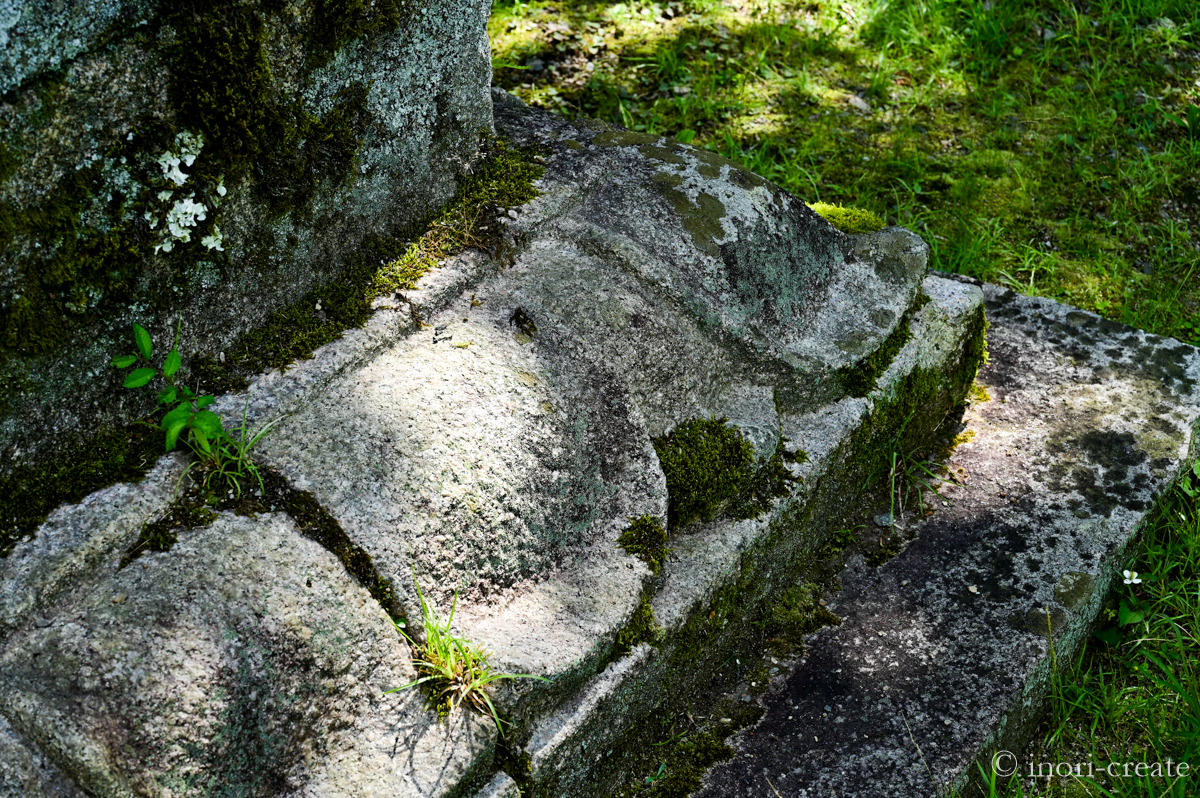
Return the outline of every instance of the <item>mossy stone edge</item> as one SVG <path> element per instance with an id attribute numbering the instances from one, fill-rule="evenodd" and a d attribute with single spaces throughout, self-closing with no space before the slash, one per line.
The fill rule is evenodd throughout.
<path id="1" fill-rule="evenodd" d="M 823 546 L 841 522 L 859 511 L 858 501 L 870 491 L 870 482 L 882 479 L 880 466 L 893 443 L 905 452 L 925 449 L 947 414 L 965 400 L 984 357 L 986 319 L 981 305 L 963 328 L 957 364 L 942 374 L 917 365 L 885 394 L 878 394 L 862 425 L 847 437 L 829 459 L 833 467 L 808 487 L 808 501 L 798 501 L 771 520 L 769 530 L 741 555 L 729 578 L 709 599 L 687 612 L 688 621 L 676 631 L 669 631 L 636 675 L 620 685 L 616 699 L 633 722 L 594 765 L 570 772 L 512 773 L 526 796 L 581 795 L 634 795 L 646 786 L 641 778 L 664 760 L 679 772 L 678 787 L 660 792 L 673 798 L 687 796 L 705 769 L 725 757 L 723 739 L 758 720 L 758 705 L 718 700 L 717 706 L 731 722 L 711 724 L 700 733 L 670 745 L 651 746 L 669 737 L 669 720 L 689 712 L 714 718 L 713 697 L 729 692 L 740 680 L 721 673 L 722 664 L 736 658 L 761 664 L 764 629 L 770 627 L 773 604 L 790 589 L 814 576 Z M 815 615 L 806 620 L 832 624 L 837 618 Z"/>

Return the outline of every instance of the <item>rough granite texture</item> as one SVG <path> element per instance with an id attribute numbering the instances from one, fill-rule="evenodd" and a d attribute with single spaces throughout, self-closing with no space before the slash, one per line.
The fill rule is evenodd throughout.
<path id="1" fill-rule="evenodd" d="M 60 507 L 42 524 L 34 538 L 16 547 L 9 557 L 0 559 L 0 646 L 11 632 L 54 605 L 57 599 L 101 573 L 115 571 L 123 555 L 138 538 L 142 525 L 160 516 L 170 505 L 186 462 L 179 454 L 162 458 L 139 484 L 119 483 L 91 494 L 78 504 Z"/>
<path id="2" fill-rule="evenodd" d="M 186 534 L 170 552 L 147 554 L 125 570 L 106 572 L 8 640 L 0 660 L 0 712 L 25 740 L 34 742 L 87 794 L 109 796 L 202 794 L 416 796 L 448 795 L 489 756 L 497 732 L 489 718 L 458 712 L 441 724 L 417 691 L 383 694 L 414 679 L 409 653 L 386 614 L 330 553 L 300 535 L 289 518 L 275 514 L 252 519 L 222 515 L 212 526 Z"/>
<path id="3" fill-rule="evenodd" d="M 913 337 L 878 381 L 879 391 L 866 398 L 847 397 L 838 402 L 837 422 L 808 426 L 809 414 L 783 417 L 782 424 L 793 448 L 818 453 L 818 459 L 796 467 L 805 477 L 804 487 L 760 519 L 735 522 L 722 518 L 671 540 L 672 550 L 650 604 L 666 638 L 658 648 L 643 644 L 590 680 L 566 702 L 533 723 L 525 751 L 531 756 L 532 778 L 539 796 L 605 796 L 621 786 L 631 774 L 605 759 L 619 746 L 618 741 L 693 679 L 703 684 L 726 661 L 744 652 L 723 646 L 721 631 L 713 631 L 702 654 L 691 654 L 684 684 L 670 668 L 681 633 L 699 618 L 709 617 L 720 630 L 739 621 L 737 617 L 713 618 L 718 594 L 748 580 L 751 592 L 769 602 L 771 594 L 795 584 L 804 562 L 819 548 L 832 520 L 841 516 L 844 501 L 852 503 L 861 491 L 863 474 L 855 472 L 848 443 L 861 427 L 870 424 L 872 409 L 894 391 L 919 366 L 938 374 L 950 371 L 959 363 L 983 297 L 975 287 L 931 277 L 922 286 L 931 299 L 912 319 Z M 763 564 L 747 578 L 747 561 Z M 812 518 L 798 525 L 795 518 Z"/>
<path id="4" fill-rule="evenodd" d="M 27 745 L 20 735 L 15 731 L 4 717 L 0 715 L 0 798 L 27 798 L 32 795 L 41 798 L 85 798 L 85 794 L 66 777 L 49 758 L 35 747 Z"/>
<path id="5" fill-rule="evenodd" d="M 949 504 L 916 528 L 915 538 L 900 555 L 875 569 L 854 556 L 841 575 L 842 591 L 830 596 L 829 607 L 845 621 L 810 638 L 805 659 L 784 669 L 762 701 L 767 712 L 758 724 L 733 738 L 738 757 L 711 770 L 697 798 L 770 794 L 767 779 L 786 796 L 938 796 L 974 777 L 977 758 L 986 769 L 996 749 L 1020 753 L 1043 707 L 1048 675 L 1048 626 L 1052 626 L 1057 657 L 1065 662 L 1078 652 L 1125 560 L 1126 550 L 1155 499 L 1199 452 L 1196 425 L 1200 410 L 1200 351 L 1048 300 L 1030 298 L 987 284 L 990 362 L 977 376 L 990 398 L 972 403 L 962 422 L 975 437 L 959 446 L 948 463 L 961 481 L 938 490 Z"/>
<path id="6" fill-rule="evenodd" d="M 32 230 L 0 231 L 0 427 L 0 476 L 75 436 L 149 412 L 151 397 L 124 390 L 107 364 L 114 355 L 129 351 L 131 322 L 147 326 L 162 351 L 181 316 L 184 362 L 199 353 L 216 359 L 238 335 L 261 324 L 266 316 L 330 280 L 370 233 L 380 235 L 419 219 L 454 195 L 458 175 L 474 168 L 481 134 L 492 130 L 486 0 L 442 0 L 400 6 L 398 27 L 351 39 L 324 63 L 311 63 L 312 2 L 242 4 L 262 24 L 261 41 L 267 70 L 267 101 L 288 107 L 286 118 L 338 119 L 335 107 L 347 107 L 353 159 L 342 164 L 330 151 L 317 150 L 305 172 L 275 174 L 260 158 L 238 183 L 228 180 L 219 196 L 215 179 L 194 174 L 216 144 L 202 140 L 197 165 L 179 164 L 186 181 L 178 187 L 154 161 L 165 152 L 182 152 L 175 135 L 188 133 L 171 90 L 171 27 L 160 20 L 173 6 L 138 2 L 5 2 L 0 3 L 0 40 L 6 39 L 0 78 L 0 202 L 2 219 L 21 219 L 25 213 L 59 213 L 52 205 L 65 190 L 76 251 L 61 250 L 62 240 L 38 240 L 45 224 L 31 217 Z M 169 252 L 155 250 L 166 239 L 165 209 L 189 196 L 207 208 L 206 225 L 215 220 L 224 236 L 222 253 L 200 245 L 201 232 Z M 278 186 L 313 179 L 311 196 L 271 207 Z M 137 250 L 119 263 L 103 261 L 112 241 Z M 296 144 L 298 154 L 276 166 L 284 171 L 311 152 Z M 37 340 L 53 332 L 66 337 L 46 351 Z M 79 175 L 88 175 L 85 187 L 71 187 Z M 29 307 L 43 317 L 29 322 Z M 247 68 L 233 73 L 250 81 Z"/>
<path id="7" fill-rule="evenodd" d="M 145 518 L 160 512 L 180 465 L 168 457 L 138 486 L 114 486 L 56 514 L 3 565 L 5 622 L 0 639 L 0 713 L 13 729 L 0 739 L 26 763 L 10 782 L 39 768 L 44 785 L 59 779 L 43 759 L 89 795 L 200 795 L 219 779 L 254 794 L 456 796 L 479 789 L 511 797 L 516 775 L 546 795 L 599 796 L 619 785 L 599 752 L 690 683 L 691 675 L 670 666 L 674 648 L 692 621 L 712 626 L 695 674 L 704 679 L 736 650 L 730 631 L 792 582 L 867 481 L 855 436 L 895 434 L 882 409 L 904 401 L 940 419 L 966 392 L 982 332 L 981 292 L 973 286 L 925 276 L 925 244 L 905 230 L 847 238 L 781 190 L 707 153 L 601 126 L 575 126 L 500 97 L 499 130 L 517 143 L 539 146 L 547 162 L 541 197 L 514 215 L 504 260 L 469 252 L 424 277 L 417 289 L 379 303 L 373 319 L 286 372 L 265 374 L 242 395 L 225 396 L 215 406 L 231 423 L 247 401 L 252 425 L 288 414 L 255 451 L 260 462 L 312 494 L 393 587 L 415 637 L 424 635 L 412 574 L 434 607 L 445 613 L 458 593 L 455 629 L 490 651 L 497 670 L 553 676 L 554 682 L 504 681 L 494 697 L 515 723 L 507 748 L 533 770 L 496 775 L 493 723 L 458 711 L 441 725 L 416 690 L 382 695 L 412 679 L 410 651 L 383 611 L 334 556 L 301 534 L 287 515 L 221 516 L 209 527 L 182 532 L 175 547 L 115 568 Z M 726 416 L 751 439 L 761 464 L 785 437 L 813 461 L 792 467 L 806 481 L 756 520 L 718 519 L 677 532 L 660 575 L 615 545 L 631 516 L 666 517 L 666 488 L 651 439 L 696 416 Z M 863 397 L 849 396 L 838 374 L 862 361 L 903 323 L 912 335 Z M 615 640 L 643 600 L 649 601 L 665 638 L 617 656 Z M 742 596 L 715 621 L 708 605 L 734 586 Z"/>
<path id="8" fill-rule="evenodd" d="M 641 138 L 627 147 L 627 131 L 581 129 L 497 93 L 498 129 L 516 143 L 540 147 L 549 154 L 539 196 L 508 225 L 516 250 L 513 264 L 468 286 L 425 324 L 312 396 L 262 442 L 259 455 L 300 489 L 312 491 L 403 598 L 408 618 L 419 631 L 420 612 L 412 581 L 445 610 L 459 591 L 458 617 L 469 636 L 487 647 L 507 671 L 554 676 L 554 684 L 521 683 L 504 692 L 526 694 L 520 706 L 505 704 L 521 718 L 558 700 L 605 662 L 617 631 L 629 621 L 651 577 L 647 566 L 621 552 L 615 542 L 631 518 L 649 514 L 665 522 L 666 488 L 651 441 L 690 417 L 726 417 L 753 441 L 761 461 L 772 455 L 779 440 L 781 394 L 795 407 L 841 391 L 831 371 L 853 362 L 843 348 L 822 349 L 821 340 L 833 327 L 863 346 L 878 346 L 902 318 L 920 291 L 927 247 L 914 235 L 898 228 L 851 240 L 795 199 L 755 176 L 692 147 L 660 152 Z M 655 188 L 668 171 L 724 207 L 698 239 L 691 214 Z M 786 251 L 794 269 L 775 258 Z"/>

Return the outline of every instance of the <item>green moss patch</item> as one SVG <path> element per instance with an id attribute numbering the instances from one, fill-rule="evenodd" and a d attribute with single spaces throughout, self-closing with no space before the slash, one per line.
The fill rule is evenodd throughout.
<path id="1" fill-rule="evenodd" d="M 772 457 L 755 469 L 753 444 L 723 418 L 691 419 L 680 424 L 668 435 L 653 440 L 667 482 L 668 496 L 668 530 L 673 533 L 696 521 L 708 521 L 724 510 L 737 519 L 756 518 L 768 511 L 775 500 L 789 494 L 803 479 L 792 474 L 787 464 L 807 462 L 807 455 L 801 451 L 794 454 L 787 451 L 785 438 L 780 440 Z"/>
<path id="2" fill-rule="evenodd" d="M 618 539 L 618 545 L 628 553 L 641 559 L 648 565 L 652 573 L 658 573 L 670 550 L 666 546 L 668 536 L 656 517 L 647 515 L 631 520 L 630 525 L 621 534 Z"/>
<path id="3" fill-rule="evenodd" d="M 666 478 L 668 493 L 668 528 L 674 532 L 697 520 L 708 521 L 738 493 L 746 479 L 751 475 L 754 456 L 753 445 L 723 418 L 691 419 L 680 424 L 666 436 L 654 439 L 653 443 Z"/>
<path id="4" fill-rule="evenodd" d="M 877 232 L 887 226 L 879 216 L 869 210 L 857 208 L 847 208 L 840 205 L 818 202 L 808 206 L 815 212 L 840 231 L 849 234 L 861 234 Z"/>
<path id="5" fill-rule="evenodd" d="M 775 598 L 766 614 L 765 625 L 772 646 L 777 656 L 786 656 L 799 653 L 802 649 L 802 638 L 826 626 L 839 626 L 843 620 L 826 609 L 821 600 L 821 587 L 811 582 L 794 586 L 784 591 Z"/>
<path id="6" fill-rule="evenodd" d="M 396 29 L 403 21 L 406 15 L 406 3 L 396 0 L 377 0 L 367 3 L 362 0 L 315 0 L 313 18 L 309 31 L 308 50 L 310 66 L 320 66 L 329 62 L 339 49 L 354 38 L 371 36 L 389 32 Z"/>
<path id="7" fill-rule="evenodd" d="M 921 294 L 893 331 L 877 349 L 857 364 L 839 369 L 835 372 L 835 378 L 848 394 L 855 397 L 864 397 L 874 390 L 878 379 L 888 368 L 902 348 L 911 338 L 910 322 L 913 315 L 931 300 L 927 295 Z"/>
<path id="8" fill-rule="evenodd" d="M 645 643 L 656 646 L 661 643 L 664 635 L 662 627 L 656 622 L 648 595 L 643 595 L 641 601 L 628 622 L 617 634 L 613 652 L 613 659 L 623 656 L 638 644 Z"/>
<path id="9" fill-rule="evenodd" d="M 700 787 L 703 776 L 707 770 L 717 763 L 733 758 L 734 752 L 724 741 L 733 731 L 732 724 L 723 724 L 731 728 L 723 733 L 721 729 L 715 727 L 705 732 L 693 735 L 681 742 L 670 753 L 670 758 L 662 763 L 665 767 L 658 778 L 648 777 L 641 783 L 650 787 L 644 794 L 656 798 L 687 798 Z M 739 724 L 737 728 L 741 728 L 750 722 Z"/>
<path id="10" fill-rule="evenodd" d="M 120 430 L 103 430 L 66 448 L 57 459 L 32 466 L 19 466 L 0 481 L 0 558 L 8 556 L 19 541 L 33 536 L 37 528 L 57 506 L 79 501 L 93 492 L 116 482 L 139 482 L 164 452 L 163 433 L 148 425 L 135 424 Z"/>
<path id="11" fill-rule="evenodd" d="M 771 458 L 759 468 L 745 484 L 731 511 L 733 517 L 741 519 L 757 518 L 770 509 L 775 500 L 789 495 L 795 486 L 803 483 L 803 478 L 793 474 L 787 465 L 808 462 L 807 452 L 801 451 L 791 453 L 786 448 L 787 439 L 781 438 Z"/>
<path id="12" fill-rule="evenodd" d="M 229 390 L 251 375 L 310 357 L 315 349 L 339 338 L 346 329 L 363 325 L 372 313 L 371 302 L 377 296 L 415 288 L 417 281 L 443 259 L 471 246 L 502 256 L 503 241 L 496 217 L 506 208 L 524 204 L 538 195 L 533 183 L 542 175 L 542 167 L 533 161 L 534 151 L 510 147 L 504 140 L 496 140 L 487 151 L 485 159 L 472 175 L 461 178 L 456 194 L 448 204 L 419 223 L 388 236 L 370 237 L 339 271 L 338 279 L 305 294 L 300 300 L 270 315 L 262 326 L 239 337 L 231 347 L 227 364 L 207 363 L 207 373 L 214 382 L 207 387 Z"/>

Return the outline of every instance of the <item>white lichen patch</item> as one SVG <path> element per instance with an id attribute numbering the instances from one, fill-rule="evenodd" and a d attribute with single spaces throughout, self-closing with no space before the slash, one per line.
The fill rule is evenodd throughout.
<path id="1" fill-rule="evenodd" d="M 171 252 L 177 243 L 190 243 L 194 228 L 207 218 L 210 211 L 215 213 L 227 191 L 221 179 L 207 203 L 196 201 L 196 186 L 186 197 L 178 190 L 188 186 L 190 176 L 182 169 L 191 167 L 203 149 L 204 141 L 201 134 L 185 131 L 176 136 L 174 150 L 168 150 L 155 159 L 168 186 L 157 193 L 158 201 L 170 204 L 164 215 L 150 209 L 143 215 L 152 230 L 163 229 L 162 237 L 154 247 L 155 252 Z M 223 235 L 219 227 L 214 224 L 212 232 L 201 239 L 201 244 L 210 250 L 223 251 Z"/>

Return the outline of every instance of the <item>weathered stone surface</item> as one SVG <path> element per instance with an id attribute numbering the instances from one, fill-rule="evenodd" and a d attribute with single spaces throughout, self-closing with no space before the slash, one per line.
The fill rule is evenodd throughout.
<path id="1" fill-rule="evenodd" d="M 80 798 L 84 798 L 84 793 L 72 784 L 46 756 L 34 747 L 28 746 L 14 730 L 4 717 L 0 715 L 0 798 Z"/>
<path id="2" fill-rule="evenodd" d="M 920 288 L 927 250 L 917 237 L 898 229 L 851 241 L 795 199 L 755 176 L 693 147 L 659 151 L 658 140 L 620 131 L 580 129 L 500 95 L 500 131 L 515 141 L 550 151 L 540 196 L 509 225 L 517 250 L 513 265 L 480 281 L 426 321 L 432 327 L 403 338 L 369 363 L 340 377 L 264 440 L 261 457 L 318 498 L 407 600 L 407 615 L 420 627 L 411 574 L 443 608 L 460 589 L 459 617 L 469 635 L 492 650 L 507 670 L 556 676 L 553 686 L 521 685 L 544 705 L 596 671 L 639 602 L 650 571 L 618 550 L 616 539 L 631 517 L 665 517 L 666 487 L 650 440 L 690 417 L 727 417 L 755 443 L 760 459 L 769 458 L 779 441 L 781 401 L 798 408 L 841 393 L 833 372 L 868 355 L 899 325 Z M 855 338 L 854 346 L 824 347 L 832 329 Z M 662 194 L 663 175 L 679 177 L 679 184 Z"/>
<path id="3" fill-rule="evenodd" d="M 518 267 L 545 269 L 552 277 L 549 286 L 531 280 L 515 291 L 514 302 L 533 302 L 548 314 L 582 331 L 590 349 L 616 365 L 640 404 L 654 435 L 694 413 L 719 409 L 721 392 L 740 382 L 771 383 L 790 409 L 841 398 L 831 372 L 860 362 L 894 331 L 916 298 L 925 270 L 927 247 L 917 236 L 898 227 L 850 240 L 786 192 L 713 153 L 659 137 L 613 129 L 592 119 L 573 125 L 554 116 L 531 112 L 512 96 L 494 89 L 497 127 L 514 140 L 554 151 L 541 186 L 543 194 L 509 227 L 516 236 L 537 234 Z M 584 303 L 587 287 L 601 269 L 606 287 L 602 294 Z M 672 347 L 673 359 L 654 355 L 658 346 Z M 649 304 L 664 305 L 656 314 L 645 311 Z"/>
<path id="4" fill-rule="evenodd" d="M 130 322 L 143 323 L 163 348 L 181 316 L 183 354 L 216 357 L 240 334 L 261 324 L 268 314 L 330 280 L 371 234 L 385 234 L 416 220 L 454 195 L 458 174 L 472 170 L 481 132 L 491 131 L 486 1 L 348 5 L 345 18 L 326 22 L 314 3 L 208 2 L 192 16 L 177 17 L 177 5 L 138 2 L 58 3 L 23 0 L 0 7 L 0 36 L 7 36 L 0 81 L 0 258 L 0 382 L 6 398 L 0 409 L 0 475 L 84 433 L 148 412 L 148 398 L 124 390 L 107 365 L 113 354 L 129 350 Z M 168 213 L 187 199 L 205 207 L 186 242 L 168 230 Z M 220 228 L 222 250 L 202 243 Z"/>
<path id="5" fill-rule="evenodd" d="M 372 321 L 286 373 L 265 374 L 242 396 L 225 396 L 216 407 L 232 423 L 247 403 L 252 426 L 287 413 L 254 456 L 316 499 L 394 588 L 416 638 L 424 634 L 413 575 L 432 604 L 445 613 L 458 593 L 455 629 L 492 652 L 497 670 L 551 676 L 554 682 L 504 682 L 494 697 L 514 722 L 508 751 L 531 764 L 530 782 L 549 795 L 600 796 L 627 775 L 598 754 L 684 690 L 696 689 L 744 646 L 756 612 L 793 581 L 862 489 L 882 440 L 896 436 L 902 411 L 928 415 L 912 434 L 926 434 L 967 389 L 980 354 L 981 293 L 972 286 L 926 277 L 924 243 L 898 227 L 863 237 L 845 237 L 778 188 L 708 153 L 602 126 L 572 125 L 499 96 L 501 132 L 519 144 L 538 146 L 547 162 L 542 197 L 514 215 L 502 260 L 477 253 L 460 257 L 378 311 Z M 21 745 L 53 762 L 79 789 L 98 795 L 201 793 L 218 762 L 228 783 L 265 794 L 453 796 L 481 784 L 503 796 L 513 783 L 493 773 L 494 724 L 458 711 L 442 726 L 415 691 L 382 695 L 412 678 L 410 651 L 381 609 L 335 557 L 301 534 L 286 515 L 226 516 L 117 572 L 114 565 L 172 473 L 162 464 L 155 479 L 95 504 L 122 521 L 73 532 L 69 521 L 90 511 L 72 507 L 15 550 L 13 589 L 28 597 L 11 603 L 12 631 L 0 644 L 0 709 Z M 789 466 L 807 480 L 757 518 L 721 518 L 673 532 L 671 559 L 657 575 L 616 545 L 632 516 L 666 517 L 667 485 L 652 442 L 687 418 L 728 417 L 752 441 L 760 467 L 779 449 L 812 451 L 811 463 Z M 615 641 L 647 601 L 663 631 L 621 653 Z M 70 566 L 27 567 L 40 545 Z M 865 369 L 865 360 L 903 332 L 900 350 Z M 867 376 L 865 397 L 846 388 L 847 373 Z M 72 572 L 42 594 L 40 573 Z"/>
<path id="6" fill-rule="evenodd" d="M 82 789 L 93 795 L 189 795 L 220 791 L 245 791 L 249 794 L 436 796 L 449 794 L 489 758 L 496 731 L 489 718 L 457 712 L 442 725 L 416 691 L 383 694 L 414 679 L 408 650 L 383 611 L 326 550 L 299 535 L 287 516 L 271 515 L 252 520 L 223 515 L 211 527 L 186 533 L 170 552 L 147 555 L 122 571 L 105 575 L 58 606 L 46 623 L 31 624 L 9 640 L 0 661 L 0 710 L 24 738 L 35 743 Z"/>
<path id="7" fill-rule="evenodd" d="M 1048 300 L 1025 297 L 987 285 L 989 363 L 978 375 L 990 398 L 972 403 L 963 420 L 971 440 L 960 445 L 948 463 L 960 482 L 939 489 L 948 504 L 918 527 L 914 541 L 895 559 L 872 569 L 857 555 L 840 575 L 843 588 L 829 603 L 845 622 L 813 636 L 805 659 L 777 679 L 765 701 L 766 714 L 758 725 L 736 737 L 737 759 L 712 769 L 700 797 L 765 793 L 768 779 L 785 795 L 937 796 L 975 776 L 975 761 L 988 768 L 993 750 L 1008 750 L 1019 755 L 1043 706 L 1049 670 L 1048 627 L 1061 663 L 1077 653 L 1124 562 L 1127 548 L 1157 497 L 1199 452 L 1200 351 L 1176 341 L 1151 335 Z"/>
<path id="8" fill-rule="evenodd" d="M 16 89 L 27 79 L 56 68 L 90 48 L 103 43 L 105 29 L 121 18 L 143 22 L 153 9 L 153 4 L 147 0 L 112 0 L 108 2 L 22 2 L 18 0 L 7 0 L 0 9 L 0 95 Z"/>
<path id="9" fill-rule="evenodd" d="M 515 781 L 505 773 L 499 772 L 482 790 L 477 793 L 476 798 L 521 798 L 521 792 Z"/>
<path id="10" fill-rule="evenodd" d="M 163 457 L 139 484 L 116 484 L 92 494 L 78 504 L 60 508 L 43 523 L 34 538 L 17 545 L 11 555 L 0 560 L 0 644 L 16 628 L 37 617 L 55 603 L 58 598 L 99 574 L 115 571 L 123 555 L 138 538 L 142 525 L 162 514 L 171 502 L 185 465 L 182 456 Z"/>
<path id="11" fill-rule="evenodd" d="M 909 398 L 911 376 L 924 369 L 942 379 L 956 370 L 977 331 L 981 298 L 978 288 L 933 277 L 925 279 L 922 289 L 932 299 L 912 317 L 912 337 L 877 383 L 877 392 L 865 398 L 845 397 L 827 412 L 785 416 L 781 421 L 791 448 L 816 454 L 812 462 L 798 466 L 806 481 L 791 501 L 778 502 L 771 514 L 752 521 L 717 520 L 692 533 L 676 537 L 658 589 L 650 602 L 666 636 L 660 647 L 640 646 L 582 687 L 573 698 L 535 723 L 525 750 L 530 754 L 533 780 L 540 795 L 603 796 L 637 775 L 625 770 L 619 756 L 609 761 L 609 753 L 631 744 L 640 749 L 636 728 L 677 693 L 691 690 L 693 681 L 705 685 L 723 664 L 739 654 L 738 610 L 746 611 L 794 583 L 843 510 L 859 494 L 864 476 L 855 437 L 868 429 L 882 406 Z M 943 413 L 949 408 L 932 404 L 915 406 L 927 412 Z M 720 597 L 737 595 L 732 607 Z M 699 649 L 689 650 L 698 637 L 703 641 Z M 811 423 L 814 417 L 824 418 L 825 423 Z"/>

